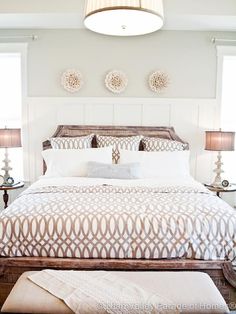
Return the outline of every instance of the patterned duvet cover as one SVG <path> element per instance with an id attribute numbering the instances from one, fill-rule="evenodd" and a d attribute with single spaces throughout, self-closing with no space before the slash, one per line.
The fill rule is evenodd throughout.
<path id="1" fill-rule="evenodd" d="M 46 257 L 101 258 L 161 259 L 166 258 L 181 258 L 211 260 L 224 259 L 230 259 L 234 264 L 236 257 L 236 213 L 231 207 L 203 187 L 176 186 L 143 187 L 139 186 L 116 186 L 104 184 L 86 186 L 55 186 L 33 187 L 26 190 L 5 210 L 0 212 L 0 257 L 19 257 L 23 256 Z"/>

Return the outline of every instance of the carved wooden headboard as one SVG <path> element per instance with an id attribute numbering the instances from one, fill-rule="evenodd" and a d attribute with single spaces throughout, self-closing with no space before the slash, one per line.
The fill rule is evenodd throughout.
<path id="1" fill-rule="evenodd" d="M 58 125 L 56 132 L 50 137 L 71 137 L 84 136 L 92 133 L 96 134 L 121 137 L 127 136 L 142 135 L 150 137 L 156 137 L 168 139 L 178 141 L 182 143 L 187 144 L 186 149 L 188 149 L 188 143 L 182 140 L 175 132 L 174 127 L 155 127 L 149 126 L 151 127 L 141 126 L 99 126 L 93 125 L 95 126 L 83 125 Z M 43 150 L 51 148 L 50 141 L 48 140 L 43 142 Z M 93 147 L 96 147 L 96 138 L 94 138 Z M 142 147 L 139 148 L 142 150 Z"/>
<path id="2" fill-rule="evenodd" d="M 97 134 L 111 136 L 121 137 L 138 135 L 142 135 L 150 137 L 155 137 L 173 140 L 186 144 L 186 150 L 189 149 L 188 143 L 182 140 L 175 132 L 174 127 L 157 127 L 149 126 L 151 127 L 141 126 L 99 126 L 93 125 L 95 126 L 83 125 L 58 125 L 56 132 L 50 137 L 73 137 L 84 136 L 90 134 Z M 43 150 L 49 149 L 51 148 L 50 141 L 48 140 L 43 142 Z M 92 146 L 97 148 L 96 137 L 94 137 Z M 142 143 L 140 145 L 140 150 L 143 150 Z M 46 168 L 44 163 L 44 173 Z"/>

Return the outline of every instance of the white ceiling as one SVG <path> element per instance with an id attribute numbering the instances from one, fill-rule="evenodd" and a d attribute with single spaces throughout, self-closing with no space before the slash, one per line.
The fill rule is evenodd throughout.
<path id="1" fill-rule="evenodd" d="M 10 0 L 5 1 L 1 1 L 0 8 L 0 28 L 4 29 L 15 28 L 83 28 L 83 16 L 85 0 Z M 170 30 L 201 30 L 236 31 L 236 0 L 163 0 L 164 4 L 165 20 L 165 24 L 163 29 Z"/>

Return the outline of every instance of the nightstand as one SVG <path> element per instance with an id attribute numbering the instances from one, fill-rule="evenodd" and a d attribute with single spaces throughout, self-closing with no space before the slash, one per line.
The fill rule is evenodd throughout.
<path id="1" fill-rule="evenodd" d="M 236 192 L 236 184 L 231 184 L 227 187 L 226 188 L 220 187 L 215 187 L 209 184 L 204 184 L 210 191 L 215 192 L 218 197 L 220 197 L 220 193 L 223 193 Z"/>
<path id="2" fill-rule="evenodd" d="M 7 208 L 8 206 L 8 202 L 9 198 L 8 191 L 10 191 L 22 188 L 24 187 L 24 182 L 20 182 L 12 186 L 0 186 L 0 191 L 4 191 L 3 198 L 4 204 L 5 204 L 4 208 Z"/>

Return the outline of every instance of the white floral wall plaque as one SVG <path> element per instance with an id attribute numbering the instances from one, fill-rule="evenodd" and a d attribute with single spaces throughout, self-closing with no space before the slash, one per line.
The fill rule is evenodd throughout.
<path id="1" fill-rule="evenodd" d="M 123 92 L 126 88 L 128 84 L 128 80 L 126 74 L 121 71 L 115 70 L 113 70 L 106 75 L 105 80 L 105 85 L 108 90 L 114 93 L 119 93 Z"/>
<path id="2" fill-rule="evenodd" d="M 149 76 L 149 80 L 148 81 L 150 89 L 154 92 L 159 93 L 165 90 L 168 86 L 170 82 L 168 74 L 162 71 L 155 71 Z"/>
<path id="3" fill-rule="evenodd" d="M 79 71 L 72 69 L 67 69 L 62 75 L 61 79 L 61 83 L 65 90 L 72 93 L 76 92 L 80 90 L 83 84 L 83 81 L 81 73 Z"/>

